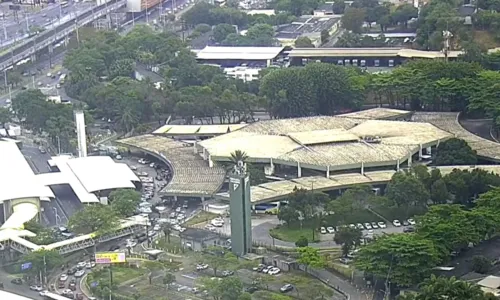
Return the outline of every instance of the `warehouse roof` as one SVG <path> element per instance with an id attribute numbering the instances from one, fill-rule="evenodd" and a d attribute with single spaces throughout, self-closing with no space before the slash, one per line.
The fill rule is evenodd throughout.
<path id="1" fill-rule="evenodd" d="M 290 51 L 289 57 L 302 57 L 306 58 L 309 57 L 313 58 L 320 57 L 394 57 L 398 56 L 408 58 L 444 58 L 444 53 L 439 51 L 424 51 L 411 49 L 397 48 L 295 48 Z M 455 58 L 463 53 L 460 51 L 448 51 L 448 57 Z"/>
<path id="2" fill-rule="evenodd" d="M 203 49 L 197 53 L 197 59 L 204 60 L 266 60 L 273 59 L 279 55 L 283 51 L 284 47 L 226 47 L 208 46 Z"/>
<path id="3" fill-rule="evenodd" d="M 416 112 L 411 119 L 420 122 L 428 122 L 441 129 L 452 133 L 456 137 L 464 140 L 473 150 L 477 151 L 478 155 L 484 158 L 499 162 L 500 160 L 500 144 L 487 140 L 468 131 L 462 127 L 458 121 L 458 113 L 434 112 Z"/>
<path id="4" fill-rule="evenodd" d="M 168 195 L 207 196 L 213 195 L 219 190 L 223 183 L 225 178 L 225 169 L 219 166 L 209 167 L 207 163 L 198 155 L 194 153 L 194 149 L 184 143 L 165 137 L 150 135 L 142 135 L 121 140 L 117 142 L 126 146 L 130 146 L 144 150 L 157 157 L 164 160 L 171 166 L 173 173 L 172 179 L 161 193 Z"/>
<path id="5" fill-rule="evenodd" d="M 366 167 L 397 165 L 398 161 L 402 162 L 419 150 L 420 146 L 427 147 L 437 144 L 439 140 L 449 139 L 453 135 L 427 123 L 380 120 L 367 120 L 367 116 L 376 116 L 378 111 L 380 116 L 385 117 L 380 110 L 376 109 L 372 112 L 359 113 L 360 118 L 354 118 L 342 116 L 297 118 L 293 119 L 270 120 L 253 123 L 237 131 L 199 142 L 199 147 L 204 148 L 211 156 L 213 160 L 228 160 L 231 153 L 237 150 L 245 151 L 251 162 L 266 162 L 272 159 L 275 164 L 295 165 L 299 163 L 315 169 L 323 170 L 328 167 L 332 170 L 340 170 L 358 168 L 362 163 Z M 400 115 L 404 111 L 393 111 L 393 115 Z"/>
<path id="6" fill-rule="evenodd" d="M 281 200 L 292 194 L 295 188 L 300 188 L 308 190 L 314 188 L 315 191 L 328 191 L 347 188 L 361 184 L 367 184 L 371 185 L 384 184 L 391 180 L 396 171 L 392 170 L 378 171 L 365 172 L 364 174 L 356 173 L 345 174 L 330 176 L 329 178 L 319 176 L 303 177 L 289 180 L 270 182 L 251 187 L 251 203 L 263 203 Z M 453 166 L 433 167 L 440 170 L 442 175 L 450 174 L 454 169 L 467 170 L 471 170 L 478 168 L 498 174 L 500 174 L 500 166 L 496 165 L 482 165 L 477 167 L 471 166 Z M 229 199 L 229 193 L 218 193 L 217 197 L 225 200 Z"/>

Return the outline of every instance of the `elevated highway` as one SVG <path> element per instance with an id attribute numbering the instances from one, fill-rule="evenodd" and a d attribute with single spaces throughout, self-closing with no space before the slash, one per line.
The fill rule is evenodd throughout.
<path id="1" fill-rule="evenodd" d="M 56 23 L 52 28 L 32 38 L 28 39 L 23 43 L 10 49 L 10 51 L 0 55 L 0 69 L 4 70 L 9 67 L 22 60 L 34 56 L 36 52 L 47 47 L 53 43 L 62 39 L 67 36 L 79 27 L 84 26 L 126 5 L 126 0 L 111 0 L 104 4 L 96 7 L 90 8 L 75 17 L 60 24 Z"/>

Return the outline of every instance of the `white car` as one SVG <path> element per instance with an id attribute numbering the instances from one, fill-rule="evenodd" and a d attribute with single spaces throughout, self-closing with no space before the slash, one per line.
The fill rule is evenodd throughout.
<path id="1" fill-rule="evenodd" d="M 68 275 L 66 274 L 62 274 L 59 279 L 61 281 L 66 281 L 68 279 Z"/>
<path id="2" fill-rule="evenodd" d="M 183 227 L 182 226 L 179 230 L 180 233 L 181 231 L 181 233 L 185 231 L 187 229 Z"/>
<path id="3" fill-rule="evenodd" d="M 376 224 L 382 229 L 386 228 L 388 226 L 385 224 L 386 223 L 381 221 Z"/>
<path id="4" fill-rule="evenodd" d="M 79 269 L 84 268 L 85 268 L 86 264 L 86 262 L 80 262 L 77 264 L 77 268 L 81 268 Z"/>
<path id="5" fill-rule="evenodd" d="M 358 229 L 363 230 L 364 228 L 363 224 L 359 223 L 356 225 Z"/>
<path id="6" fill-rule="evenodd" d="M 81 277 L 85 274 L 85 270 L 80 270 L 78 271 L 73 275 L 77 278 Z"/>
<path id="7" fill-rule="evenodd" d="M 369 223 L 365 223 L 364 226 L 367 230 L 371 230 L 372 228 L 371 224 Z"/>
<path id="8" fill-rule="evenodd" d="M 154 224 L 153 230 L 155 231 L 159 231 L 161 228 L 160 224 L 156 224 L 155 226 Z"/>
<path id="9" fill-rule="evenodd" d="M 401 225 L 401 224 L 399 220 L 395 220 L 394 219 L 393 224 L 395 227 L 400 227 Z"/>
<path id="10" fill-rule="evenodd" d="M 331 233 L 335 233 L 335 231 L 334 227 L 330 226 L 326 228 L 328 232 L 328 233 L 333 234 Z"/>
<path id="11" fill-rule="evenodd" d="M 49 291 L 45 290 L 41 291 L 40 290 L 39 295 L 42 297 L 44 297 L 48 295 L 49 293 Z"/>
<path id="12" fill-rule="evenodd" d="M 416 223 L 414 219 L 408 219 L 407 222 L 411 225 L 416 225 Z"/>
<path id="13" fill-rule="evenodd" d="M 198 271 L 208 269 L 208 265 L 206 264 L 198 264 L 196 267 L 196 268 Z"/>
<path id="14" fill-rule="evenodd" d="M 372 236 L 374 234 L 374 230 L 372 229 L 371 229 L 367 231 L 367 235 L 370 236 Z"/>
<path id="15" fill-rule="evenodd" d="M 350 223 L 349 228 L 354 229 L 358 228 L 355 226 L 357 225 L 352 224 L 351 225 Z"/>
<path id="16" fill-rule="evenodd" d="M 321 227 L 320 229 L 320 233 L 322 234 L 326 234 L 327 232 L 325 227 Z"/>
<path id="17" fill-rule="evenodd" d="M 42 286 L 32 285 L 31 287 L 30 285 L 30 290 L 37 291 L 39 292 L 43 290 L 43 287 Z"/>
<path id="18" fill-rule="evenodd" d="M 279 274 L 281 270 L 279 268 L 275 267 L 270 270 L 268 272 L 269 275 L 275 275 Z"/>
<path id="19" fill-rule="evenodd" d="M 129 248 L 134 248 L 137 244 L 137 242 L 133 241 L 134 242 L 128 243 L 127 242 L 126 247 Z"/>
<path id="20" fill-rule="evenodd" d="M 224 224 L 221 222 L 216 221 L 212 221 L 211 224 L 215 227 L 223 227 Z"/>
<path id="21" fill-rule="evenodd" d="M 265 267 L 262 271 L 262 273 L 267 273 L 274 267 L 270 266 Z"/>

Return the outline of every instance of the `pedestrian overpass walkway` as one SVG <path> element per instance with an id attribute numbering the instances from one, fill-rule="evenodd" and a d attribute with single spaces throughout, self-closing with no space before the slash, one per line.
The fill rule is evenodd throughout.
<path id="1" fill-rule="evenodd" d="M 146 226 L 150 226 L 148 218 L 138 215 L 121 221 L 119 228 L 115 231 L 111 233 L 99 236 L 94 233 L 81 236 L 47 245 L 37 245 L 23 238 L 27 236 L 35 236 L 35 234 L 26 230 L 5 229 L 0 231 L 0 243 L 5 247 L 9 247 L 14 250 L 23 254 L 39 250 L 55 250 L 62 255 L 68 254 L 77 251 L 97 245 L 97 244 L 109 241 L 144 231 Z"/>

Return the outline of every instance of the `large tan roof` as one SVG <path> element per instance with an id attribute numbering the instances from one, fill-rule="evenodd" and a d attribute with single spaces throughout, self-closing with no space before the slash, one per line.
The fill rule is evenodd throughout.
<path id="1" fill-rule="evenodd" d="M 386 48 L 296 48 L 291 50 L 288 57 L 302 57 L 306 58 L 308 57 L 312 58 L 323 57 L 392 57 L 421 58 L 427 58 L 432 59 L 445 57 L 444 53 L 440 51 L 426 51 L 410 49 L 384 47 Z M 455 58 L 462 54 L 462 51 L 448 51 L 448 57 Z"/>
<path id="2" fill-rule="evenodd" d="M 199 155 L 195 154 L 192 147 L 188 147 L 183 143 L 169 138 L 151 135 L 143 135 L 120 140 L 119 143 L 124 145 L 142 149 L 169 162 L 172 168 L 173 176 L 169 183 L 162 192 L 167 195 L 208 196 L 215 194 L 219 190 L 223 183 L 225 178 L 225 169 L 219 166 L 209 167 L 207 163 Z"/>
<path id="3" fill-rule="evenodd" d="M 419 122 L 428 122 L 441 129 L 451 133 L 456 137 L 464 140 L 472 149 L 476 151 L 479 156 L 496 161 L 500 161 L 500 144 L 483 138 L 473 134 L 462 127 L 458 121 L 458 113 L 434 112 L 418 112 L 413 115 L 412 119 Z"/>
<path id="4" fill-rule="evenodd" d="M 370 171 L 363 174 L 359 173 L 354 173 L 335 175 L 328 177 L 314 176 L 304 177 L 288 180 L 271 182 L 251 187 L 251 202 L 256 204 L 281 200 L 292 194 L 295 188 L 302 188 L 308 190 L 314 189 L 316 191 L 328 191 L 348 188 L 355 185 L 364 184 L 375 185 L 388 183 L 397 171 L 391 170 L 385 171 Z M 483 165 L 478 167 L 462 166 L 450 166 L 434 167 L 440 170 L 442 175 L 450 174 L 454 169 L 467 170 L 472 170 L 478 168 L 498 174 L 500 174 L 500 165 Z M 223 199 L 228 199 L 228 193 L 221 193 L 216 196 Z"/>
<path id="5" fill-rule="evenodd" d="M 155 130 L 152 134 L 160 134 L 168 136 L 184 135 L 207 136 L 212 136 L 224 134 L 241 128 L 247 126 L 247 124 L 210 124 L 208 125 L 165 125 Z"/>
<path id="6" fill-rule="evenodd" d="M 346 117 L 364 119 L 390 119 L 404 117 L 410 115 L 412 112 L 404 110 L 391 109 L 387 108 L 375 108 L 371 109 L 342 114 L 338 116 Z"/>
<path id="7" fill-rule="evenodd" d="M 366 166 L 395 166 L 398 161 L 402 162 L 419 150 L 420 146 L 425 147 L 435 145 L 440 141 L 450 138 L 451 134 L 427 123 L 367 119 L 367 116 L 389 117 L 409 114 L 409 112 L 374 109 L 352 117 L 342 116 L 325 116 L 264 121 L 251 124 L 237 131 L 199 142 L 199 146 L 207 151 L 213 160 L 228 160 L 231 153 L 237 150 L 245 151 L 249 157 L 250 162 L 266 162 L 272 159 L 276 164 L 295 165 L 299 163 L 306 167 L 320 170 L 324 170 L 328 167 L 332 170 L 339 170 L 356 168 L 360 167 L 362 163 Z"/>

